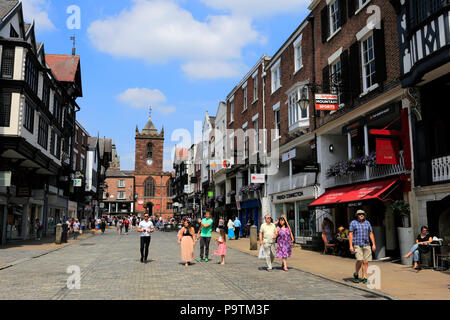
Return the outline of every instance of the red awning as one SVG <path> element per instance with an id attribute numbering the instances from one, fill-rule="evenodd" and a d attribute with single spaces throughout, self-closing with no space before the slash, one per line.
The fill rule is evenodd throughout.
<path id="1" fill-rule="evenodd" d="M 328 190 L 325 194 L 320 197 L 315 201 L 309 205 L 310 207 L 315 206 L 322 206 L 341 203 L 355 202 L 368 200 L 375 199 L 380 199 L 379 197 L 389 189 L 394 186 L 399 179 L 395 178 L 391 179 L 361 184 L 354 186 L 350 186 Z"/>

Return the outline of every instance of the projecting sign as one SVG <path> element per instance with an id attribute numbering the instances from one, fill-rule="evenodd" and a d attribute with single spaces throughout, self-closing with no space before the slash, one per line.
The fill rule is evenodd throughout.
<path id="1" fill-rule="evenodd" d="M 251 183 L 254 184 L 264 184 L 265 182 L 265 174 L 252 174 L 251 177 Z"/>
<path id="2" fill-rule="evenodd" d="M 338 96 L 333 94 L 317 94 L 315 95 L 316 105 L 316 110 L 328 110 L 330 111 L 339 109 Z"/>
<path id="3" fill-rule="evenodd" d="M 208 193 L 208 197 L 211 198 L 215 197 L 214 196 L 214 192 L 213 191 L 209 191 Z"/>
<path id="4" fill-rule="evenodd" d="M 73 181 L 74 187 L 81 187 L 82 185 L 82 179 L 74 179 Z"/>
<path id="5" fill-rule="evenodd" d="M 185 185 L 184 188 L 184 193 L 190 193 L 191 192 L 190 187 L 190 185 Z"/>
<path id="6" fill-rule="evenodd" d="M 291 150 L 290 152 L 283 154 L 282 159 L 282 161 L 283 163 L 288 161 L 296 157 L 296 149 Z"/>

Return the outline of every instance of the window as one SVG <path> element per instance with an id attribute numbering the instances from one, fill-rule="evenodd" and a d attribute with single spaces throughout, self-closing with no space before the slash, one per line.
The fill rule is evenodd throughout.
<path id="1" fill-rule="evenodd" d="M 18 34 L 12 25 L 10 27 L 10 38 L 19 38 L 19 35 Z"/>
<path id="2" fill-rule="evenodd" d="M 51 131 L 50 146 L 50 154 L 55 155 L 56 138 L 55 136 L 56 134 L 54 130 Z"/>
<path id="3" fill-rule="evenodd" d="M 125 188 L 125 180 L 119 180 L 118 183 L 118 187 L 121 188 Z"/>
<path id="4" fill-rule="evenodd" d="M 10 125 L 11 102 L 11 93 L 8 93 L 2 92 L 0 96 L 0 127 L 9 127 Z"/>
<path id="5" fill-rule="evenodd" d="M 34 109 L 28 101 L 26 99 L 25 103 L 24 126 L 29 132 L 33 134 L 34 130 Z"/>
<path id="6" fill-rule="evenodd" d="M 340 25 L 340 19 L 339 6 L 339 2 L 340 1 L 336 0 L 329 6 L 330 18 L 330 34 L 332 35 L 339 29 Z"/>
<path id="7" fill-rule="evenodd" d="M 278 130 L 278 135 L 279 137 L 281 128 L 280 123 L 280 109 L 279 109 L 275 111 L 274 112 L 274 116 L 275 114 L 274 120 L 275 118 L 275 129 Z"/>
<path id="8" fill-rule="evenodd" d="M 73 171 L 76 171 L 77 165 L 77 154 L 75 153 L 73 153 L 72 160 L 73 167 Z"/>
<path id="9" fill-rule="evenodd" d="M 53 114 L 55 118 L 60 125 L 62 125 L 62 106 L 59 98 L 55 95 L 54 98 L 54 103 Z"/>
<path id="10" fill-rule="evenodd" d="M 148 143 L 147 148 L 147 159 L 152 159 L 153 157 L 153 145 L 152 143 Z"/>
<path id="11" fill-rule="evenodd" d="M 289 127 L 290 127 L 295 124 L 301 120 L 304 120 L 308 119 L 308 109 L 302 110 L 300 107 L 299 101 L 303 94 L 307 99 L 308 97 L 308 92 L 307 87 L 299 87 L 291 93 L 290 92 L 288 101 L 289 117 Z"/>
<path id="12" fill-rule="evenodd" d="M 61 146 L 62 140 L 61 136 L 57 135 L 56 150 L 56 151 L 55 155 L 58 160 L 62 159 L 61 158 Z"/>
<path id="13" fill-rule="evenodd" d="M 258 76 L 254 76 L 256 77 L 253 77 L 253 102 L 257 101 L 258 99 Z"/>
<path id="14" fill-rule="evenodd" d="M 13 77 L 14 69 L 15 51 L 15 47 L 8 47 L 4 46 L 2 52 L 1 74 L 2 78 L 12 79 Z"/>
<path id="15" fill-rule="evenodd" d="M 144 184 L 144 196 L 147 197 L 153 197 L 155 194 L 155 184 L 153 178 L 152 179 L 151 177 L 147 179 Z"/>
<path id="16" fill-rule="evenodd" d="M 230 123 L 234 122 L 234 100 L 230 102 Z"/>
<path id="17" fill-rule="evenodd" d="M 166 193 L 168 197 L 171 197 L 172 195 L 172 181 L 170 180 L 168 180 L 166 188 Z"/>
<path id="18" fill-rule="evenodd" d="M 38 144 L 47 150 L 48 144 L 48 132 L 49 126 L 45 119 L 42 117 L 40 117 L 39 120 L 38 142 Z"/>
<path id="19" fill-rule="evenodd" d="M 280 63 L 278 62 L 272 69 L 272 93 L 273 93 L 281 87 L 281 76 Z"/>
<path id="20" fill-rule="evenodd" d="M 122 191 L 119 191 L 118 194 L 117 199 L 126 199 L 126 192 Z"/>
<path id="21" fill-rule="evenodd" d="M 254 136 L 254 151 L 257 152 L 259 151 L 259 125 L 258 118 L 257 120 L 253 122 L 253 126 L 255 131 Z"/>
<path id="22" fill-rule="evenodd" d="M 248 92 L 247 87 L 244 87 L 243 90 L 244 98 L 244 102 L 243 111 L 247 110 L 248 102 Z"/>
<path id="23" fill-rule="evenodd" d="M 173 208 L 173 204 L 171 203 L 167 203 L 167 210 L 172 210 Z"/>
<path id="24" fill-rule="evenodd" d="M 37 94 L 38 84 L 38 71 L 31 59 L 31 54 L 27 55 L 26 63 L 25 78 L 25 82 L 29 85 L 33 92 Z"/>
<path id="25" fill-rule="evenodd" d="M 84 168 L 84 163 L 85 159 L 82 157 L 80 157 L 80 171 L 83 172 Z"/>
<path id="26" fill-rule="evenodd" d="M 362 41 L 361 52 L 362 50 L 362 63 L 363 79 L 363 83 L 364 91 L 368 91 L 375 83 L 375 74 L 376 70 L 375 65 L 375 56 L 373 36 L 371 34 L 368 38 Z"/>
<path id="27" fill-rule="evenodd" d="M 341 103 L 341 94 L 342 92 L 341 87 L 342 73 L 341 62 L 342 61 L 338 60 L 332 64 L 331 67 L 331 73 L 332 89 L 332 93 L 338 95 L 338 100 L 339 106 Z"/>
<path id="28" fill-rule="evenodd" d="M 44 77 L 43 86 L 42 97 L 42 101 L 46 107 L 48 109 L 49 109 L 50 93 L 50 88 L 48 80 L 45 78 Z"/>
<path id="29" fill-rule="evenodd" d="M 295 69 L 295 73 L 303 67 L 302 56 L 302 34 L 297 41 L 294 43 L 294 53 Z"/>

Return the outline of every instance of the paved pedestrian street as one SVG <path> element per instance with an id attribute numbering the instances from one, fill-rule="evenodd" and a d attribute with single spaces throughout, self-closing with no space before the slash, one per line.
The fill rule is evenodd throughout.
<path id="1" fill-rule="evenodd" d="M 195 263 L 187 269 L 180 260 L 180 250 L 176 240 L 176 232 L 167 233 L 155 231 L 150 246 L 150 261 L 147 265 L 139 262 L 139 236 L 136 232 L 120 236 L 113 230 L 109 230 L 105 235 L 97 235 L 37 258 L 22 262 L 0 271 L 0 300 L 8 299 L 119 300 L 123 299 L 156 300 L 243 300 L 345 299 L 382 299 L 367 292 L 326 280 L 295 269 L 285 272 L 277 264 L 274 271 L 269 274 L 265 269 L 265 262 L 245 253 L 229 248 L 225 266 L 218 264 L 220 258 L 212 256 L 213 251 L 217 249 L 217 244 L 212 242 L 210 248 L 210 262 Z M 80 289 L 67 289 L 67 279 L 74 274 L 67 273 L 68 266 L 78 266 L 81 272 Z M 195 256 L 198 257 L 199 246 L 197 243 Z"/>

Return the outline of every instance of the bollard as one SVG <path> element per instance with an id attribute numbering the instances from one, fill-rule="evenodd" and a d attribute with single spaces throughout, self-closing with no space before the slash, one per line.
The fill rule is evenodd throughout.
<path id="1" fill-rule="evenodd" d="M 56 233 L 55 231 L 56 237 L 55 244 L 61 244 L 62 230 L 62 224 L 57 224 L 56 229 Z"/>
<path id="2" fill-rule="evenodd" d="M 250 229 L 250 250 L 258 250 L 258 240 L 257 227 L 253 225 Z"/>

